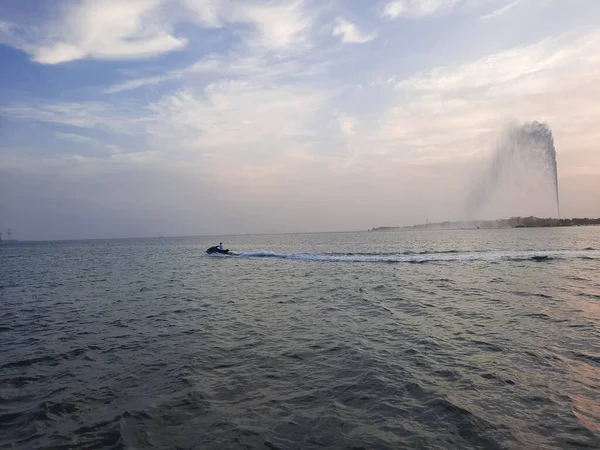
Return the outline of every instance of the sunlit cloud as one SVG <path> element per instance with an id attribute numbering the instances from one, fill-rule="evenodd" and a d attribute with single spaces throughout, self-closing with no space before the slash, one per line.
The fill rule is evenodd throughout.
<path id="1" fill-rule="evenodd" d="M 375 39 L 376 35 L 377 34 L 373 33 L 367 34 L 362 32 L 358 29 L 356 25 L 344 19 L 339 18 L 335 27 L 334 27 L 332 32 L 333 36 L 339 36 L 344 43 L 364 43 Z"/>
<path id="2" fill-rule="evenodd" d="M 49 104 L 39 103 L 18 103 L 0 108 L 2 114 L 13 119 L 49 123 L 91 129 L 97 129 L 126 134 L 136 134 L 140 132 L 145 118 L 140 116 L 134 105 L 116 104 L 94 101 L 82 101 L 80 102 L 58 102 Z"/>
<path id="3" fill-rule="evenodd" d="M 61 17 L 57 22 L 46 24 L 45 31 L 32 42 L 22 42 L 21 47 L 32 55 L 34 61 L 44 64 L 58 64 L 84 58 L 117 59 L 145 58 L 181 49 L 187 44 L 187 40 L 172 33 L 171 27 L 165 25 L 160 16 L 160 10 L 165 2 L 160 0 L 136 0 L 125 2 L 110 0 L 89 0 L 75 5 L 71 8 L 65 8 Z"/>
<path id="4" fill-rule="evenodd" d="M 59 7 L 56 19 L 45 21 L 40 27 L 17 26 L 4 21 L 0 21 L 0 42 L 6 42 L 30 54 L 33 61 L 42 64 L 59 64 L 87 58 L 102 59 L 143 59 L 181 50 L 188 45 L 188 39 L 173 31 L 178 24 L 190 22 L 202 28 L 211 29 L 240 25 L 238 33 L 244 34 L 247 45 L 275 51 L 285 50 L 300 45 L 308 45 L 307 31 L 312 25 L 310 14 L 305 13 L 303 1 L 258 3 L 203 0 L 133 0 L 126 2 L 115 0 L 86 0 L 72 5 L 66 4 Z M 247 24 L 251 28 L 246 31 Z"/>
<path id="5" fill-rule="evenodd" d="M 521 3 L 522 3 L 522 0 L 516 0 L 512 2 L 507 4 L 506 5 L 494 10 L 491 12 L 480 17 L 481 20 L 483 20 L 495 18 L 505 14 L 512 10 Z"/>
<path id="6" fill-rule="evenodd" d="M 257 45 L 272 50 L 280 50 L 307 43 L 307 31 L 312 25 L 311 18 L 305 13 L 302 1 L 298 1 L 261 4 L 241 4 L 233 8 L 229 20 L 233 22 L 249 23 L 255 26 L 256 33 L 249 41 L 251 45 Z"/>
<path id="7" fill-rule="evenodd" d="M 180 147 L 206 151 L 218 151 L 221 155 L 228 151 L 233 151 L 237 157 L 247 153 L 246 159 L 256 157 L 256 152 L 284 152 L 294 142 L 309 138 L 313 135 L 311 124 L 327 97 L 317 91 L 293 86 L 265 87 L 248 82 L 227 80 L 211 84 L 205 87 L 202 92 L 182 91 L 166 97 L 159 102 L 148 107 L 153 112 L 153 122 L 148 131 L 158 139 L 169 141 L 174 136 L 178 136 Z"/>
<path id="8" fill-rule="evenodd" d="M 414 18 L 419 18 L 438 13 L 450 11 L 460 0 L 396 0 L 386 3 L 382 13 L 383 17 L 394 20 L 401 17 Z"/>
<path id="9" fill-rule="evenodd" d="M 599 59 L 596 55 L 600 48 L 600 33 L 591 33 L 578 39 L 567 36 L 542 40 L 531 45 L 509 49 L 456 67 L 439 67 L 427 73 L 419 73 L 397 83 L 395 87 L 399 89 L 409 89 L 417 91 L 434 91 L 439 92 L 490 87 L 505 84 L 507 89 L 515 89 L 517 94 L 524 93 L 519 83 L 513 83 L 517 80 L 526 82 L 530 76 L 536 76 L 535 82 L 527 85 L 527 92 L 532 92 L 536 87 L 544 89 L 550 81 L 542 75 L 554 75 L 559 71 L 572 71 L 574 63 L 582 69 L 597 66 Z M 559 86 L 552 82 L 558 89 Z"/>
<path id="10" fill-rule="evenodd" d="M 105 89 L 105 93 L 112 94 L 136 89 L 147 86 L 155 86 L 165 82 L 177 80 L 183 82 L 191 80 L 196 76 L 203 74 L 221 77 L 244 77 L 274 82 L 283 78 L 304 78 L 317 75 L 329 64 L 324 61 L 313 63 L 305 62 L 301 63 L 298 59 L 279 56 L 271 57 L 262 53 L 247 52 L 242 54 L 214 55 L 207 56 L 186 67 L 168 71 L 160 75 L 130 79 L 126 81 L 119 82 Z"/>

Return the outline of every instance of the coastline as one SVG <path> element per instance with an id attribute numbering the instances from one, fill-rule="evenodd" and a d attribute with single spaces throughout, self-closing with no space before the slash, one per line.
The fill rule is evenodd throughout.
<path id="1" fill-rule="evenodd" d="M 450 221 L 421 224 L 409 226 L 383 226 L 375 227 L 369 230 L 373 232 L 380 231 L 432 230 L 495 229 L 530 228 L 543 228 L 585 226 L 596 226 L 600 225 L 600 218 L 573 218 L 569 219 L 547 218 L 530 217 L 513 217 L 509 219 L 486 220 Z"/>

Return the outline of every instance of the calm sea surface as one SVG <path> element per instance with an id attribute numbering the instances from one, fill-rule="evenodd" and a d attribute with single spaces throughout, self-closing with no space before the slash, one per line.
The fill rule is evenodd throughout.
<path id="1" fill-rule="evenodd" d="M 242 448 L 507 449 L 600 448 L 600 227 L 576 228 L 315 234 L 0 244 L 0 448 L 138 448 Z M 208 256 L 203 251 L 220 240 L 240 256 Z"/>

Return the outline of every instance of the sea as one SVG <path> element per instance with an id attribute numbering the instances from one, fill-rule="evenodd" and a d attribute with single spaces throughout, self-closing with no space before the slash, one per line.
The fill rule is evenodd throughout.
<path id="1" fill-rule="evenodd" d="M 0 245 L 0 449 L 570 449 L 600 449 L 600 227 L 293 234 L 11 243 Z M 205 249 L 221 241 L 234 255 L 206 255 Z"/>

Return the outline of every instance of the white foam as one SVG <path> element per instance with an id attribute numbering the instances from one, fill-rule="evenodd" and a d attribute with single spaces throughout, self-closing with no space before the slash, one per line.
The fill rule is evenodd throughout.
<path id="1" fill-rule="evenodd" d="M 600 258 L 600 251 L 596 250 L 548 250 L 544 251 L 502 251 L 447 253 L 430 253 L 409 255 L 400 253 L 396 254 L 345 254 L 290 253 L 262 251 L 241 253 L 237 257 L 248 258 L 268 258 L 288 260 L 324 262 L 356 262 L 369 263 L 373 262 L 384 263 L 423 263 L 427 262 L 476 261 L 512 261 L 544 259 L 559 259 L 584 257 Z"/>

